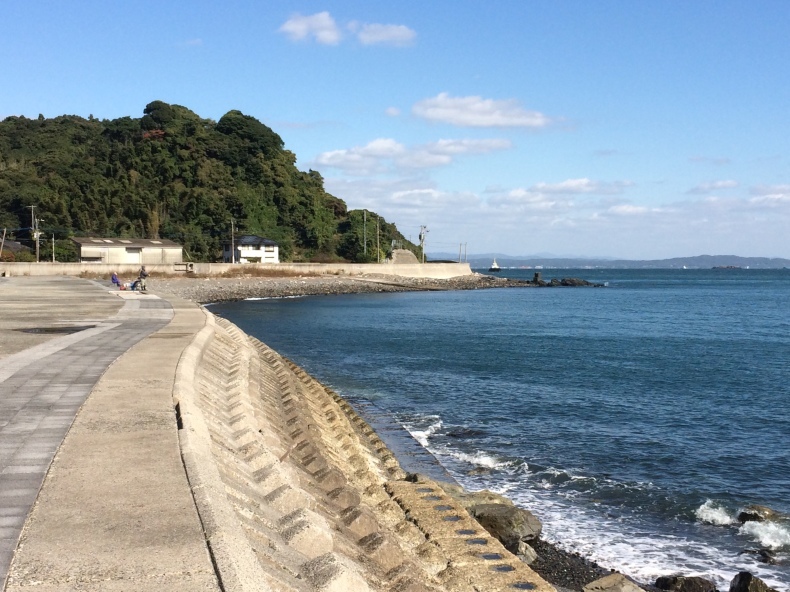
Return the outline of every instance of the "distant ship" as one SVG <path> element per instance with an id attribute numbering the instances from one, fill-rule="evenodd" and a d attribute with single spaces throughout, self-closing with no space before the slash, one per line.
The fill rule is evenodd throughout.
<path id="1" fill-rule="evenodd" d="M 488 271 L 491 272 L 499 272 L 501 267 L 497 264 L 496 259 L 494 259 Z"/>

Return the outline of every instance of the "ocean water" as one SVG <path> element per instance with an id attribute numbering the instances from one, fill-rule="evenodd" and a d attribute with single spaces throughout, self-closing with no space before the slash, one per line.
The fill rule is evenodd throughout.
<path id="1" fill-rule="evenodd" d="M 790 519 L 741 524 L 735 518 L 743 506 L 760 503 L 790 517 L 790 270 L 542 270 L 544 278 L 573 276 L 607 284 L 606 288 L 501 289 L 258 300 L 214 305 L 211 310 L 239 325 L 350 399 L 366 401 L 406 428 L 465 487 L 499 491 L 535 513 L 544 522 L 544 538 L 646 583 L 672 573 L 707 576 L 725 590 L 736 572 L 747 569 L 780 590 L 790 590 Z M 533 271 L 503 270 L 503 275 L 530 279 Z M 757 560 L 760 550 L 774 554 L 774 566 Z"/>

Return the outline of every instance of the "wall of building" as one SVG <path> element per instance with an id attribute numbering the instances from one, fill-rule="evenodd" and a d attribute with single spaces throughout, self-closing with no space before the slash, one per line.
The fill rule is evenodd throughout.
<path id="1" fill-rule="evenodd" d="M 199 263 L 146 264 L 146 269 L 151 273 L 186 274 L 189 265 L 194 275 L 220 275 L 232 270 L 241 274 L 259 268 L 272 272 L 279 271 L 290 273 L 338 275 L 384 274 L 405 277 L 444 279 L 472 274 L 469 263 L 448 263 L 408 264 L 402 265 L 386 263 L 380 264 L 326 264 L 304 263 L 257 264 Z M 84 274 L 110 277 L 114 270 L 124 280 L 135 279 L 139 270 L 139 265 L 90 263 L 10 263 L 0 262 L 0 276 L 51 276 L 55 275 L 76 276 Z"/>
<path id="2" fill-rule="evenodd" d="M 80 257 L 84 260 L 88 259 L 99 260 L 103 263 L 114 265 L 147 265 L 180 263 L 182 259 L 182 248 L 152 247 L 130 248 L 114 246 L 105 246 L 83 245 L 80 250 Z M 93 260 L 85 262 L 94 264 Z"/>

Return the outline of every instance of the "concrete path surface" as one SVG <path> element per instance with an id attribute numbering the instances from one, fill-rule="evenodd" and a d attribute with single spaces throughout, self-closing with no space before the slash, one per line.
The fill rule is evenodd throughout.
<path id="1" fill-rule="evenodd" d="M 188 590 L 218 590 L 217 582 L 181 461 L 172 402 L 173 379 L 180 354 L 206 320 L 193 304 L 175 301 L 175 314 L 170 302 L 156 297 L 114 293 L 99 283 L 73 278 L 14 277 L 0 279 L 0 580 L 7 579 L 6 590 Z M 83 329 L 70 334 L 68 327 Z M 145 338 L 145 346 L 133 347 Z"/>

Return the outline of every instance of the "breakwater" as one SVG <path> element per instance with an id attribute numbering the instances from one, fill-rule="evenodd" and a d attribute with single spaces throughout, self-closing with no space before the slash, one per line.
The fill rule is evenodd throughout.
<path id="1" fill-rule="evenodd" d="M 238 327 L 206 312 L 206 325 L 185 350 L 178 367 L 174 392 L 182 456 L 212 557 L 224 590 L 320 590 L 352 592 L 358 590 L 529 590 L 548 591 L 554 589 L 486 532 L 438 482 L 425 478 L 408 478 L 386 446 L 348 403 L 261 342 L 243 333 Z"/>

